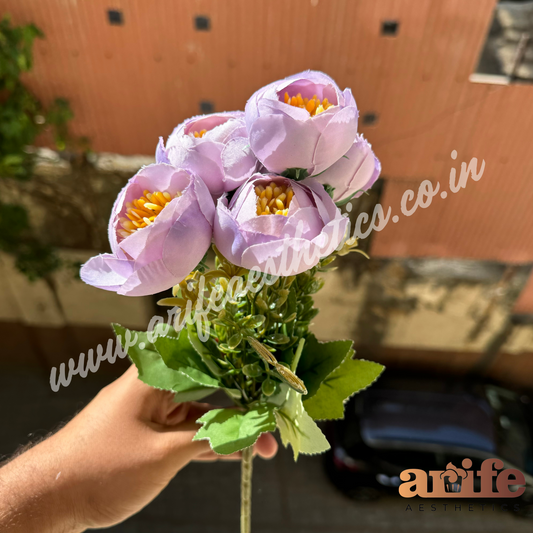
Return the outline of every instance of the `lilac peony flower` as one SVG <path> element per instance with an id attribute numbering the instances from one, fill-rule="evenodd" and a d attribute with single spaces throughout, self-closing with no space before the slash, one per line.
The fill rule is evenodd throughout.
<path id="1" fill-rule="evenodd" d="M 243 112 L 238 111 L 199 116 L 187 120 L 174 129 L 165 146 L 161 137 L 156 150 L 156 162 L 172 164 L 177 167 L 190 170 L 197 174 L 206 184 L 213 196 L 217 197 L 226 192 L 236 189 L 256 171 L 258 163 L 250 148 L 245 125 Z"/>
<path id="2" fill-rule="evenodd" d="M 343 216 L 320 184 L 312 181 L 307 185 L 276 175 L 256 174 L 234 194 L 229 206 L 225 195 L 218 200 L 214 226 L 214 241 L 221 253 L 232 263 L 245 268 L 282 276 L 298 274 L 316 265 L 320 259 L 332 253 L 342 240 L 346 231 L 348 220 Z"/>
<path id="3" fill-rule="evenodd" d="M 193 270 L 203 257 L 211 243 L 213 221 L 215 209 L 213 200 L 205 184 L 190 172 L 165 164 L 154 164 L 142 168 L 121 191 L 113 207 L 108 229 L 112 253 L 95 256 L 83 265 L 80 274 L 83 281 L 99 288 L 130 296 L 143 296 L 163 291 L 179 283 Z"/>
<path id="4" fill-rule="evenodd" d="M 361 136 L 357 135 L 356 139 L 346 154 L 330 167 L 319 175 L 311 179 L 319 182 L 323 184 L 327 184 L 335 188 L 333 198 L 335 202 L 352 197 L 350 196 L 358 197 L 371 187 L 375 182 L 379 176 L 381 171 L 381 164 L 373 152 L 370 144 Z M 304 181 L 307 185 L 309 179 Z"/>
<path id="5" fill-rule="evenodd" d="M 321 72 L 313 71 L 306 71 L 268 85 L 255 93 L 246 104 L 245 117 L 251 148 L 255 155 L 270 172 L 281 173 L 290 168 L 303 168 L 311 175 L 320 173 L 341 158 L 349 149 L 357 134 L 358 111 L 350 89 L 345 89 L 343 93 L 330 77 Z"/>

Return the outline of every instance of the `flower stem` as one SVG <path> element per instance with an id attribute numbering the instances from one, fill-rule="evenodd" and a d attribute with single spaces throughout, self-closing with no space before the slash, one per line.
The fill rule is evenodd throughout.
<path id="1" fill-rule="evenodd" d="M 295 373 L 297 369 L 298 365 L 303 349 L 305 342 L 305 338 L 301 338 L 298 345 L 294 358 L 291 365 L 291 369 L 293 373 Z"/>
<path id="2" fill-rule="evenodd" d="M 241 533 L 251 533 L 251 496 L 252 470 L 253 450 L 253 446 L 251 446 L 242 450 L 241 479 Z"/>

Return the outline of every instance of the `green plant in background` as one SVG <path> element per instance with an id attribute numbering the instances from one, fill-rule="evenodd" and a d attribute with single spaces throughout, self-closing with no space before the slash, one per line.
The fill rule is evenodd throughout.
<path id="1" fill-rule="evenodd" d="M 41 242 L 34 235 L 28 217 L 27 211 L 23 206 L 0 202 L 0 249 L 14 256 L 16 267 L 32 281 L 46 276 L 61 266 L 61 261 L 51 246 Z"/>
<path id="2" fill-rule="evenodd" d="M 33 63 L 32 49 L 35 38 L 44 38 L 43 33 L 33 24 L 14 26 L 6 15 L 0 22 L 0 178 L 14 180 L 31 180 L 36 156 L 28 147 L 34 144 L 37 137 L 43 132 L 45 127 L 51 126 L 56 147 L 60 152 L 77 143 L 69 142 L 68 122 L 74 117 L 68 101 L 63 98 L 57 98 L 46 110 L 36 97 L 29 91 L 21 80 L 21 76 L 31 70 Z M 31 225 L 27 209 L 21 203 L 3 202 L 0 198 L 0 250 L 14 256 L 16 267 L 31 280 L 45 277 L 60 266 L 61 261 L 53 248 L 40 240 Z"/>
<path id="3" fill-rule="evenodd" d="M 25 151 L 26 146 L 31 145 L 41 130 L 44 119 L 42 115 L 42 107 L 38 100 L 29 92 L 20 79 L 22 74 L 31 70 L 33 62 L 32 49 L 35 38 L 42 38 L 43 34 L 37 27 L 32 24 L 16 27 L 12 25 L 9 17 L 4 17 L 0 22 L 0 100 L 1 104 L 0 111 L 0 176 L 5 177 L 13 177 L 28 180 L 31 176 L 33 157 Z"/>
<path id="4" fill-rule="evenodd" d="M 71 139 L 68 128 L 68 122 L 74 118 L 74 115 L 67 100 L 63 98 L 56 98 L 53 103 L 47 111 L 45 122 L 53 127 L 54 136 L 54 140 L 56 147 L 59 151 L 65 150 Z"/>

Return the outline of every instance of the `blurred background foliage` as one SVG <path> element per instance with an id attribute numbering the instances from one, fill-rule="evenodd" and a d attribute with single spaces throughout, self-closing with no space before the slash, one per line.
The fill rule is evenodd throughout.
<path id="1" fill-rule="evenodd" d="M 0 23 L 0 179 L 28 181 L 34 177 L 35 150 L 31 149 L 39 135 L 48 129 L 52 135 L 56 149 L 68 157 L 67 151 L 84 154 L 88 151 L 88 140 L 83 138 L 77 139 L 69 135 L 68 123 L 74 116 L 67 99 L 59 97 L 54 100 L 50 106 L 46 107 L 28 90 L 22 79 L 23 74 L 31 70 L 33 63 L 32 49 L 35 39 L 44 37 L 42 31 L 33 24 L 14 26 L 9 17 L 5 16 Z M 0 249 L 14 256 L 16 267 L 31 280 L 42 279 L 61 266 L 61 261 L 53 246 L 43 241 L 32 226 L 27 208 L 22 203 L 12 202 L 5 202 L 0 199 Z"/>

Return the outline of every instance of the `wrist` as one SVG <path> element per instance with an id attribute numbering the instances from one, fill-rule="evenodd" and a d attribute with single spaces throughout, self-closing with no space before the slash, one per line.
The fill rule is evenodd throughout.
<path id="1" fill-rule="evenodd" d="M 80 519 L 80 507 L 76 503 L 75 493 L 68 488 L 69 483 L 62 479 L 63 473 L 61 467 L 61 447 L 50 446 L 50 439 L 32 448 L 3 467 L 0 471 L 0 530 L 12 533 L 80 533 L 85 530 Z"/>
<path id="2" fill-rule="evenodd" d="M 47 457 L 47 465 L 43 468 L 41 477 L 44 491 L 44 497 L 54 511 L 52 516 L 53 524 L 50 533 L 62 532 L 67 533 L 80 533 L 86 530 L 87 526 L 84 517 L 85 502 L 79 487 L 78 472 L 80 466 L 77 462 L 77 458 L 73 456 L 71 447 L 66 436 L 67 429 L 63 428 L 62 430 L 43 443 L 41 452 Z"/>

